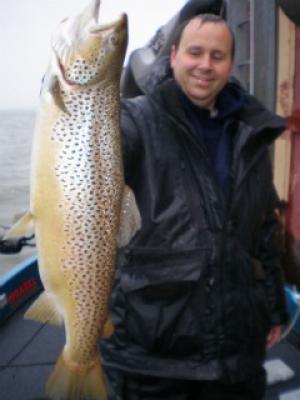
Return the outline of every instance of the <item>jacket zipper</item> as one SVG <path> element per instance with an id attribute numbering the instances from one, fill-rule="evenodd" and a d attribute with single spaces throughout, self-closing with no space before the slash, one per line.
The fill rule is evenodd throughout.
<path id="1" fill-rule="evenodd" d="M 203 156 L 204 160 L 203 165 L 205 169 L 205 175 L 209 177 L 210 181 L 212 182 L 212 186 L 218 200 L 222 207 L 222 215 L 220 214 L 220 210 L 216 208 L 216 213 L 219 217 L 222 225 L 225 220 L 224 210 L 226 210 L 225 197 L 220 186 L 217 181 L 215 176 L 213 172 L 213 167 L 204 146 L 197 140 L 183 124 L 172 116 L 168 115 L 171 121 L 178 126 L 192 144 L 199 149 L 200 154 Z M 186 188 L 187 192 L 187 197 L 190 198 L 194 195 L 189 179 L 184 179 L 184 184 Z M 192 206 L 193 214 L 196 218 L 197 214 L 197 210 L 193 203 L 189 200 L 188 200 L 191 206 Z M 181 169 L 185 171 L 185 161 L 181 160 Z M 184 148 L 185 144 L 179 134 L 179 141 L 183 147 Z M 202 187 L 200 187 L 202 194 L 202 198 L 205 199 L 205 195 L 203 192 Z M 205 208 L 207 209 L 205 202 Z M 209 212 L 206 214 L 209 215 Z"/>
<path id="2" fill-rule="evenodd" d="M 225 206 L 225 199 L 222 191 L 213 173 L 209 171 L 208 166 L 210 162 L 208 156 L 203 150 L 197 140 L 192 137 L 186 127 L 179 123 L 180 128 L 197 147 L 205 157 L 205 172 L 210 178 L 213 183 L 213 187 L 216 194 L 223 207 L 222 208 L 222 216 L 218 209 L 217 211 L 221 224 L 220 230 L 221 232 L 220 242 L 218 244 L 218 260 L 216 260 L 216 265 L 215 270 L 212 274 L 215 280 L 219 275 L 220 283 L 220 297 L 224 299 L 225 298 L 224 277 L 225 273 L 224 268 L 225 268 L 224 263 L 225 247 L 229 229 L 229 223 L 228 218 L 230 209 L 229 202 Z M 219 313 L 220 325 L 217 335 L 217 341 L 216 346 L 219 348 L 220 360 L 222 359 L 221 355 L 222 343 L 225 339 L 225 313 L 223 301 L 218 302 L 219 306 L 216 312 Z M 192 196 L 192 192 L 188 178 L 186 184 L 188 193 Z M 233 196 L 233 189 L 232 194 Z"/>

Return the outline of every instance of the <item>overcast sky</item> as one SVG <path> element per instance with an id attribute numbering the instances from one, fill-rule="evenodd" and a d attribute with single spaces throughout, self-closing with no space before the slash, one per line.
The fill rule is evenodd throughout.
<path id="1" fill-rule="evenodd" d="M 78 12 L 88 4 L 89 0 L 1 0 L 0 25 L 0 109 L 36 109 L 41 78 L 46 68 L 50 52 L 50 42 L 51 34 L 57 25 L 63 18 Z M 133 49 L 144 46 L 153 35 L 158 27 L 164 24 L 178 12 L 187 0 L 102 0 L 102 16 L 106 22 L 117 17 L 123 12 L 127 12 L 129 19 L 129 43 L 127 57 Z"/>

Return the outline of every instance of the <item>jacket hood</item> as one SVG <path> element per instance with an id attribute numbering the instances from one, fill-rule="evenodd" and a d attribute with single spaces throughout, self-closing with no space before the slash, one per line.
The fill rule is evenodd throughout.
<path id="1" fill-rule="evenodd" d="M 263 142 L 268 145 L 272 143 L 287 128 L 287 124 L 288 120 L 274 113 L 269 110 L 256 98 L 252 95 L 248 94 L 245 97 L 245 102 L 244 106 L 240 111 L 239 115 L 239 119 L 244 123 L 252 128 L 252 139 L 256 141 Z"/>

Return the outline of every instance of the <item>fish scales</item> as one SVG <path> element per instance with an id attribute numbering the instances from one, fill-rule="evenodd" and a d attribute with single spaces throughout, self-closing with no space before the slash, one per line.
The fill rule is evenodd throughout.
<path id="1" fill-rule="evenodd" d="M 63 256 L 61 260 L 62 269 L 70 290 L 70 296 L 76 300 L 71 332 L 76 332 L 76 338 L 68 337 L 74 341 L 72 348 L 81 358 L 76 361 L 81 364 L 92 362 L 97 344 L 97 335 L 93 332 L 100 329 L 101 323 L 106 319 L 107 307 L 115 261 L 116 243 L 123 188 L 123 175 L 118 124 L 119 106 L 115 99 L 118 98 L 118 85 L 111 85 L 104 88 L 100 87 L 79 92 L 76 96 L 70 96 L 66 93 L 62 94 L 68 104 L 70 116 L 65 114 L 61 115 L 54 127 L 51 139 L 54 145 L 59 145 L 54 180 L 58 178 L 61 188 L 61 199 L 57 205 L 63 212 L 65 220 L 63 236 L 60 245 L 62 249 Z M 78 105 L 84 98 L 85 116 L 80 114 Z M 89 317 L 87 321 L 82 320 L 82 314 L 85 309 Z M 47 231 L 46 240 L 51 240 Z M 70 252 L 66 258 L 66 251 Z M 71 277 L 67 277 L 70 270 Z M 101 311 L 99 315 L 99 306 Z"/>

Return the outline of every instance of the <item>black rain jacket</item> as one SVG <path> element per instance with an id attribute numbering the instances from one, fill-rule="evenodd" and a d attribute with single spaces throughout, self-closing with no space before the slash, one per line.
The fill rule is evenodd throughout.
<path id="1" fill-rule="evenodd" d="M 205 146 L 191 131 L 180 104 L 173 79 L 159 86 L 151 95 L 124 101 L 121 122 L 123 137 L 125 174 L 128 185 L 134 190 L 142 218 L 142 227 L 127 247 L 121 251 L 112 298 L 112 313 L 116 330 L 111 338 L 103 342 L 101 350 L 105 365 L 130 372 L 185 379 L 208 380 L 219 379 L 229 382 L 237 382 L 248 378 L 259 371 L 265 356 L 265 340 L 271 326 L 287 322 L 278 240 L 280 228 L 275 212 L 278 199 L 272 181 L 272 170 L 268 147 L 284 129 L 286 121 L 268 111 L 251 96 L 247 96 L 245 104 L 230 128 L 233 140 L 232 191 L 230 205 L 226 204 L 224 196 L 215 178 Z"/>

